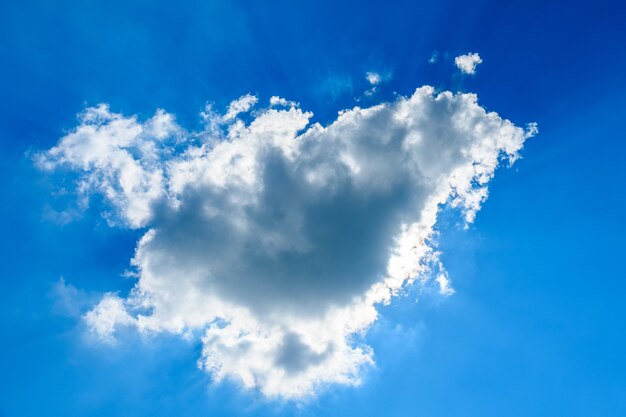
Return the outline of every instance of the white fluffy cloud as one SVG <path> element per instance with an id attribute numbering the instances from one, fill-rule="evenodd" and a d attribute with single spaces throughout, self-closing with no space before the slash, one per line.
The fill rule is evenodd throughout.
<path id="1" fill-rule="evenodd" d="M 407 283 L 433 281 L 445 296 L 453 292 L 444 270 L 429 274 L 429 266 L 438 265 L 437 255 L 429 245 L 440 204 L 459 206 L 470 223 L 487 195 L 487 184 L 502 159 L 513 163 L 525 140 L 537 131 L 532 125 L 527 131 L 480 107 L 474 94 L 438 93 L 427 86 L 393 102 L 343 111 L 330 125 L 309 124 L 312 115 L 277 97 L 271 104 L 289 106 L 283 109 L 261 108 L 247 125 L 236 116 L 255 105 L 257 98 L 249 95 L 232 102 L 224 116 L 203 112 L 207 130 L 189 133 L 176 124 L 173 116 L 159 110 L 154 117 L 143 122 L 111 112 L 105 105 L 87 109 L 80 117 L 80 124 L 54 147 L 39 155 L 38 163 L 46 170 L 63 165 L 79 173 L 78 191 L 84 195 L 99 193 L 111 204 L 110 222 L 146 230 L 131 261 L 137 272 L 137 283 L 127 298 L 108 293 L 85 317 L 87 324 L 102 338 L 109 341 L 118 326 L 134 326 L 143 332 L 202 333 L 203 349 L 200 364 L 217 380 L 228 378 L 271 397 L 303 398 L 329 383 L 359 384 L 362 367 L 373 362 L 373 352 L 359 338 L 377 318 L 376 305 L 389 302 Z"/>
<path id="2" fill-rule="evenodd" d="M 276 106 L 293 107 L 297 107 L 300 105 L 294 101 L 287 100 L 284 98 L 277 96 L 272 96 L 269 101 L 270 102 L 270 106 Z"/>
<path id="3" fill-rule="evenodd" d="M 481 64 L 483 62 L 478 53 L 469 53 L 455 57 L 455 64 L 463 73 L 468 74 L 474 74 L 476 70 L 477 65 Z"/>

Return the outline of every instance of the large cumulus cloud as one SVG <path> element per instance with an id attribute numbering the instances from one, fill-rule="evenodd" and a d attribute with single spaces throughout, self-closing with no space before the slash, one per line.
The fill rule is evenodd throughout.
<path id="1" fill-rule="evenodd" d="M 110 293 L 84 317 L 92 329 L 104 339 L 111 338 L 119 326 L 134 326 L 144 332 L 202 333 L 203 349 L 200 364 L 217 380 L 229 378 L 272 397 L 296 398 L 311 395 L 317 387 L 330 383 L 358 384 L 361 367 L 373 362 L 373 351 L 354 336 L 363 333 L 377 318 L 376 304 L 387 303 L 407 283 L 432 279 L 445 295 L 452 292 L 444 272 L 428 273 L 437 256 L 428 245 L 442 203 L 460 207 L 469 223 L 487 196 L 487 184 L 501 161 L 514 162 L 525 140 L 535 132 L 534 126 L 524 130 L 478 105 L 475 94 L 435 93 L 431 87 L 421 87 L 412 96 L 371 107 L 345 110 L 328 126 L 308 125 L 312 115 L 288 100 L 273 100 L 272 105 L 242 117 L 258 102 L 251 94 L 233 102 L 224 116 L 208 109 L 204 112 L 205 130 L 190 132 L 177 125 L 173 116 L 161 110 L 146 122 L 111 112 L 106 105 L 85 109 L 78 126 L 37 159 L 42 168 L 51 170 L 63 165 L 79 173 L 77 189 L 82 195 L 103 194 L 110 207 L 107 218 L 114 225 L 146 230 L 131 261 L 137 272 L 137 284 L 126 298 Z"/>

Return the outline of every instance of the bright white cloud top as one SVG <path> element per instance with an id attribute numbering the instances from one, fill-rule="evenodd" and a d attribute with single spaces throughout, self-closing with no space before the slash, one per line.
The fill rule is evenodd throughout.
<path id="1" fill-rule="evenodd" d="M 537 132 L 533 124 L 525 130 L 478 105 L 475 94 L 438 93 L 427 86 L 393 102 L 343 111 L 330 125 L 309 124 L 312 114 L 277 96 L 272 103 L 289 107 L 259 109 L 247 125 L 237 116 L 257 103 L 256 96 L 247 95 L 231 103 L 225 116 L 205 111 L 206 130 L 192 133 L 177 125 L 173 116 L 160 110 L 146 122 L 111 112 L 106 105 L 85 109 L 79 124 L 54 147 L 39 155 L 40 166 L 50 170 L 64 165 L 79 173 L 78 191 L 86 196 L 98 192 L 110 203 L 109 221 L 145 231 L 131 263 L 137 269 L 137 283 L 126 298 L 110 293 L 85 316 L 87 324 L 103 339 L 111 339 L 119 326 L 134 326 L 142 332 L 203 333 L 202 365 L 217 381 L 227 378 L 260 391 L 267 397 L 304 398 L 329 383 L 358 384 L 363 366 L 373 363 L 373 351 L 358 339 L 377 318 L 376 304 L 387 303 L 409 282 L 436 283 L 444 296 L 453 292 L 445 273 L 427 273 L 438 261 L 429 243 L 441 204 L 450 204 L 461 209 L 469 223 L 487 196 L 487 185 L 501 161 L 514 162 L 525 140 Z"/>
<path id="2" fill-rule="evenodd" d="M 481 64 L 483 61 L 480 57 L 478 53 L 469 53 L 455 57 L 455 64 L 463 73 L 468 74 L 475 74 L 476 69 L 477 65 Z"/>

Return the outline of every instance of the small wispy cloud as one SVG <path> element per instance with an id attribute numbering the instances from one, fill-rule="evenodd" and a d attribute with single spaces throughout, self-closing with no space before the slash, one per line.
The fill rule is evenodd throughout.
<path id="1" fill-rule="evenodd" d="M 86 311 L 93 307 L 93 303 L 98 301 L 99 297 L 95 297 L 78 288 L 71 284 L 67 283 L 64 277 L 62 277 L 53 284 L 48 294 L 49 298 L 52 303 L 52 312 L 58 315 L 77 318 L 82 316 Z"/>
<path id="2" fill-rule="evenodd" d="M 378 89 L 381 83 L 386 82 L 392 79 L 392 74 L 390 71 L 382 72 L 368 71 L 365 75 L 365 80 L 369 83 L 371 87 L 364 92 L 362 96 L 371 97 L 378 92 Z M 360 97 L 355 100 L 360 101 Z"/>
<path id="3" fill-rule="evenodd" d="M 270 106 L 274 106 L 293 107 L 298 107 L 299 105 L 297 102 L 293 101 L 287 100 L 284 98 L 277 96 L 272 96 L 269 101 L 270 102 Z"/>
<path id="4" fill-rule="evenodd" d="M 367 72 L 366 75 L 366 80 L 373 86 L 375 86 L 380 83 L 382 79 L 381 75 L 375 72 Z"/>
<path id="5" fill-rule="evenodd" d="M 226 113 L 223 117 L 224 121 L 228 121 L 232 120 L 241 113 L 247 112 L 258 102 L 258 98 L 251 94 L 246 94 L 238 99 L 231 102 L 228 108 Z"/>
<path id="6" fill-rule="evenodd" d="M 483 61 L 478 53 L 467 53 L 469 54 L 460 55 L 455 58 L 455 64 L 463 73 L 472 75 L 475 74 L 476 69 L 477 65 L 481 64 Z"/>

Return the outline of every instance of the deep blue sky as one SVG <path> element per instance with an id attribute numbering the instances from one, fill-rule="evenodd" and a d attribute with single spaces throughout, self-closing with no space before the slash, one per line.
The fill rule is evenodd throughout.
<path id="1" fill-rule="evenodd" d="M 314 415 L 319 416 L 626 416 L 626 273 L 624 269 L 626 181 L 624 121 L 626 117 L 626 7 L 619 2 L 457 1 L 380 3 L 376 2 L 114 1 L 0 2 L 0 180 L 2 188 L 0 207 L 0 330 L 0 416 Z M 367 337 L 377 353 L 377 364 L 359 388 L 334 388 L 306 407 L 264 402 L 229 385 L 208 388 L 208 377 L 194 366 L 201 344 L 160 337 L 150 341 L 127 340 L 113 348 L 85 343 L 80 323 L 60 307 L 52 289 L 61 277 L 83 292 L 86 308 L 104 291 L 129 289 L 133 282 L 120 280 L 139 234 L 107 227 L 96 208 L 64 227 L 46 218 L 46 210 L 68 203 L 50 194 L 59 185 L 34 168 L 27 152 L 48 148 L 76 124 L 75 115 L 86 106 L 108 101 L 114 111 L 148 117 L 159 107 L 175 114 L 182 125 L 191 128 L 199 122 L 198 113 L 208 100 L 220 108 L 248 91 L 265 100 L 276 94 L 299 102 L 324 124 L 340 109 L 355 106 L 354 98 L 368 87 L 363 75 L 370 70 L 394 74 L 371 103 L 411 92 L 420 85 L 477 93 L 481 104 L 520 125 L 538 121 L 540 134 L 526 143 L 522 159 L 511 169 L 500 169 L 490 188 L 490 197 L 469 230 L 463 230 L 455 213 L 446 213 L 440 225 L 443 259 L 457 293 L 440 303 L 415 303 L 412 295 L 381 309 L 382 317 Z M 484 60 L 475 77 L 461 77 L 452 62 L 454 55 L 477 51 Z M 441 54 L 438 64 L 427 63 L 434 50 Z"/>

